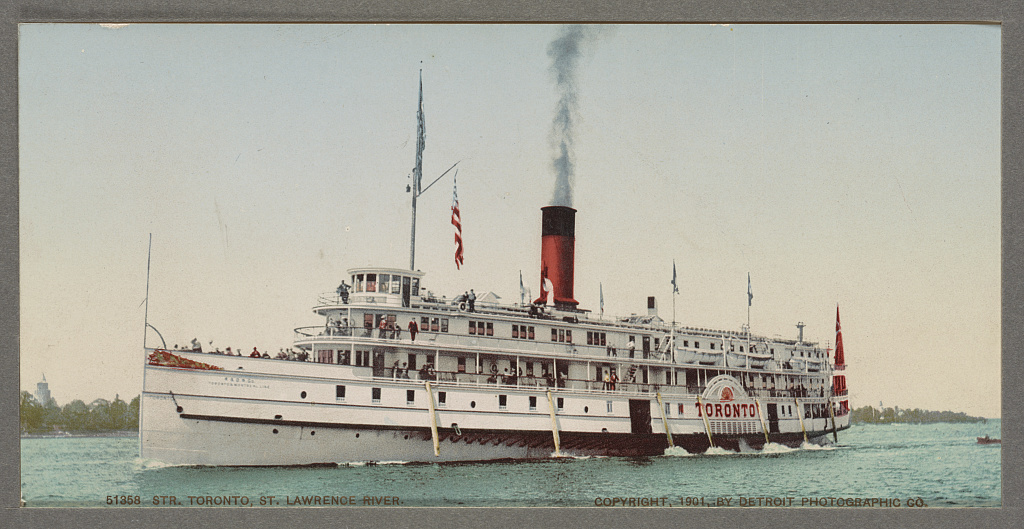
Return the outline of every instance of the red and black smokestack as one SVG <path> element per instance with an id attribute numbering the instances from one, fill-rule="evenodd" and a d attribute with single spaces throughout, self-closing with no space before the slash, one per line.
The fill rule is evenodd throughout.
<path id="1" fill-rule="evenodd" d="M 556 307 L 564 309 L 574 309 L 579 304 L 573 297 L 574 283 L 575 209 L 564 206 L 547 206 L 542 208 L 542 242 L 541 265 L 541 297 L 533 302 L 542 304 L 546 302 L 548 289 L 544 279 L 549 280 L 553 300 Z"/>

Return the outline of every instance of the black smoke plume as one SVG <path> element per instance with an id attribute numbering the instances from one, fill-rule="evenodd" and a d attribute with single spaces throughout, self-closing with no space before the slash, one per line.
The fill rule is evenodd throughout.
<path id="1" fill-rule="evenodd" d="M 556 174 L 556 179 L 552 205 L 572 207 L 575 176 L 574 172 L 573 129 L 574 122 L 578 120 L 577 97 L 577 70 L 582 47 L 593 38 L 593 29 L 579 25 L 562 26 L 557 38 L 548 45 L 548 55 L 552 60 L 550 69 L 555 78 L 556 89 L 559 97 L 553 121 L 553 141 L 557 149 L 552 164 Z"/>

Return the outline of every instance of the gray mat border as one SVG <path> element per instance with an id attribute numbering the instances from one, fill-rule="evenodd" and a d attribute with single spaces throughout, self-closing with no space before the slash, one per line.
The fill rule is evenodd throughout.
<path id="1" fill-rule="evenodd" d="M 339 5 L 317 0 L 270 0 L 257 3 L 227 0 L 187 0 L 173 5 L 165 0 L 80 0 L 72 2 L 0 0 L 0 275 L 0 377 L 4 381 L 0 409 L 0 504 L 4 509 L 0 526 L 45 527 L 78 525 L 179 527 L 212 524 L 229 526 L 274 527 L 381 526 L 404 527 L 557 526 L 740 525 L 807 527 L 824 523 L 852 526 L 959 527 L 981 523 L 985 527 L 1009 526 L 1024 501 L 1020 478 L 1022 461 L 1020 412 L 1008 394 L 1021 387 L 1022 364 L 1020 355 L 1024 325 L 1024 236 L 1022 168 L 1022 107 L 1021 75 L 1024 62 L 1020 27 L 1024 5 L 1020 0 L 902 2 L 898 5 L 876 0 L 860 0 L 828 3 L 800 0 L 769 5 L 740 0 L 709 2 L 656 0 L 620 5 L 610 2 L 511 0 L 388 2 L 362 0 Z M 856 510 L 666 509 L 526 508 L 286 509 L 19 509 L 20 469 L 18 428 L 19 354 L 17 87 L 17 24 L 24 22 L 302 22 L 325 22 L 730 22 L 818 23 L 823 22 L 970 22 L 1002 24 L 1003 43 L 1003 187 L 1002 343 L 1003 347 L 1003 505 L 1002 509 Z"/>

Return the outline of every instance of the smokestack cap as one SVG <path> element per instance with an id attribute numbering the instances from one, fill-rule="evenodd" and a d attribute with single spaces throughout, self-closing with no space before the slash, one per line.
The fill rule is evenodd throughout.
<path id="1" fill-rule="evenodd" d="M 575 217 L 576 211 L 574 208 L 563 206 L 547 206 L 542 208 L 542 236 L 556 235 L 563 236 L 574 237 L 575 227 Z"/>

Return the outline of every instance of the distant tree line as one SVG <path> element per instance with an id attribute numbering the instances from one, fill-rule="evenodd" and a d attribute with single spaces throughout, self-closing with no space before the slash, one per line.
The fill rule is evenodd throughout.
<path id="1" fill-rule="evenodd" d="M 138 430 L 139 396 L 135 397 L 129 404 L 115 395 L 115 400 L 97 399 L 86 405 L 82 400 L 74 400 L 60 407 L 52 397 L 47 403 L 39 403 L 31 393 L 22 390 L 20 401 L 20 429 L 22 433 L 48 433 L 56 431 L 77 432 L 93 432 L 127 430 Z"/>
<path id="2" fill-rule="evenodd" d="M 962 412 L 921 410 L 917 408 L 913 409 L 886 408 L 882 409 L 877 409 L 870 406 L 866 406 L 852 410 L 851 415 L 851 421 L 857 423 L 887 424 L 894 423 L 905 423 L 918 424 L 942 422 L 947 423 L 973 423 L 987 421 L 982 417 L 970 416 Z"/>

